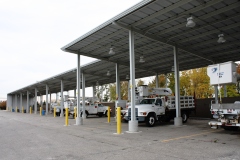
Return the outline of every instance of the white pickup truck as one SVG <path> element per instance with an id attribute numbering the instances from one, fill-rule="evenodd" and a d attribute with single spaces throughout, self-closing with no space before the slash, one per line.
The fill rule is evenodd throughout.
<path id="1" fill-rule="evenodd" d="M 143 98 L 145 99 L 141 100 L 140 104 L 135 105 L 136 119 L 140 122 L 145 122 L 147 126 L 151 127 L 155 125 L 156 121 L 165 121 L 165 122 L 169 121 L 175 117 L 176 116 L 175 101 L 175 97 L 173 96 L 164 96 L 166 97 L 147 98 Z M 193 96 L 180 96 L 181 115 L 183 120 L 183 123 L 186 123 L 188 119 L 191 112 L 195 110 L 194 100 Z M 127 121 L 131 120 L 131 106 L 129 106 L 127 111 L 124 114 L 124 119 Z"/>

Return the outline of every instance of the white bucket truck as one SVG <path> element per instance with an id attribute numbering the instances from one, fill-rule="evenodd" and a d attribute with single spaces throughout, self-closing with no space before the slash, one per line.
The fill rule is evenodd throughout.
<path id="1" fill-rule="evenodd" d="M 211 105 L 211 110 L 210 108 L 211 113 L 216 120 L 217 121 L 210 121 L 208 124 L 212 127 L 210 128 L 217 129 L 219 125 L 220 126 L 227 130 L 232 129 L 238 129 L 240 125 L 240 101 L 237 101 L 233 103 L 224 103 L 224 105 L 221 101 L 221 93 L 220 95 L 220 99 L 219 103 L 217 99 L 214 104 L 212 100 Z M 210 78 L 210 84 L 213 85 L 218 86 L 218 89 L 220 89 L 220 85 L 233 84 L 238 84 L 239 86 L 240 76 L 237 72 L 237 64 L 233 62 L 230 61 L 225 63 L 217 64 L 208 66 L 207 71 L 207 73 Z M 219 95 L 214 95 L 217 96 Z"/>
<path id="2" fill-rule="evenodd" d="M 91 97 L 86 97 L 85 105 L 85 109 L 86 117 L 89 115 L 96 115 L 100 117 L 104 116 L 102 115 L 107 115 L 108 107 L 109 106 L 104 106 L 104 105 L 98 102 L 98 101 Z M 75 116 L 74 110 L 75 109 L 73 108 L 77 106 L 77 102 L 76 98 L 73 100 L 70 99 L 70 97 L 65 97 L 64 106 L 64 108 L 68 108 L 69 110 L 69 115 Z M 83 107 L 82 103 L 84 102 L 80 101 L 80 112 L 82 115 Z"/>
<path id="3" fill-rule="evenodd" d="M 137 87 L 136 92 L 136 100 L 135 104 L 136 119 L 140 122 L 145 122 L 147 126 L 151 126 L 150 127 L 155 125 L 156 121 L 163 121 L 167 122 L 174 118 L 176 115 L 175 100 L 175 96 L 171 96 L 172 92 L 170 88 L 159 88 L 149 89 L 148 86 L 144 85 L 142 86 Z M 183 123 L 187 122 L 190 113 L 195 110 L 194 100 L 194 96 L 180 96 L 180 101 L 181 115 L 183 119 Z M 124 119 L 127 121 L 131 120 L 131 106 L 128 106 L 128 110 L 124 113 Z M 148 91 L 151 90 L 151 92 Z"/>

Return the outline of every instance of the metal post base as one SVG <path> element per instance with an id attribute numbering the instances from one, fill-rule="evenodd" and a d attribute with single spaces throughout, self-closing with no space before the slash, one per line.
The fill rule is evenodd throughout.
<path id="1" fill-rule="evenodd" d="M 84 119 L 86 119 L 86 114 L 83 114 L 82 117 Z"/>
<path id="2" fill-rule="evenodd" d="M 128 133 L 131 133 L 138 132 L 138 121 L 129 121 L 128 123 L 129 129 Z"/>
<path id="3" fill-rule="evenodd" d="M 64 117 L 63 112 L 62 114 L 61 112 L 60 117 Z"/>
<path id="4" fill-rule="evenodd" d="M 174 120 L 174 125 L 177 126 L 182 126 L 182 117 L 175 117 Z"/>
<path id="5" fill-rule="evenodd" d="M 83 125 L 83 118 L 81 117 L 76 117 L 76 125 Z"/>

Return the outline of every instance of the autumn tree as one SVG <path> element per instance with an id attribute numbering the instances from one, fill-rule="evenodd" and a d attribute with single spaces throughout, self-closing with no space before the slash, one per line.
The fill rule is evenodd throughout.
<path id="1" fill-rule="evenodd" d="M 226 85 L 227 93 L 227 97 L 239 97 L 239 95 L 236 84 L 228 84 L 230 85 Z M 220 93 L 222 98 L 223 96 L 224 98 L 224 86 L 221 86 Z"/>
<path id="2" fill-rule="evenodd" d="M 175 91 L 175 77 L 174 73 L 170 73 L 166 75 L 168 76 L 167 77 L 169 81 L 168 88 L 170 88 L 172 91 L 174 95 Z"/>
<path id="3" fill-rule="evenodd" d="M 166 81 L 166 75 L 162 74 L 158 76 L 158 84 L 159 82 L 158 86 L 161 87 L 166 87 L 166 83 L 165 85 Z M 155 88 L 156 86 L 156 75 L 153 80 L 148 83 L 148 87 L 151 88 Z"/>
<path id="4" fill-rule="evenodd" d="M 187 96 L 191 95 L 191 87 L 190 89 L 191 85 L 190 76 L 189 74 L 190 72 L 189 70 L 187 71 L 183 71 L 181 72 L 180 83 L 179 81 L 180 85 L 180 95 L 184 95 Z"/>
<path id="5" fill-rule="evenodd" d="M 144 80 L 143 82 L 140 78 L 137 82 L 137 87 L 143 85 L 144 85 Z"/>
<path id="6" fill-rule="evenodd" d="M 121 99 L 123 100 L 127 100 L 128 98 L 128 81 L 122 81 L 120 82 L 121 94 Z M 115 84 L 110 84 L 109 87 L 109 97 L 110 101 L 115 101 L 117 99 L 116 94 L 116 84 L 114 83 Z"/>
<path id="7" fill-rule="evenodd" d="M 183 71 L 180 72 L 180 77 L 179 81 L 180 85 L 180 95 L 188 95 L 186 96 L 194 95 L 195 92 L 196 97 L 201 98 L 206 98 L 212 95 L 213 91 L 213 87 L 209 85 L 210 80 L 208 76 L 207 75 L 207 68 L 205 67 L 206 68 L 201 68 Z M 175 92 L 175 77 L 174 73 L 168 73 L 167 76 L 167 80 L 168 78 L 169 82 L 167 86 L 169 88 L 173 91 L 173 95 Z M 149 83 L 149 87 L 153 87 L 154 88 L 156 83 L 156 79 L 155 79 Z M 159 80 L 160 84 L 160 87 L 166 87 L 163 85 L 163 81 L 165 84 L 165 80 L 164 78 L 160 78 Z M 161 83 L 162 81 L 162 85 Z"/>
<path id="8" fill-rule="evenodd" d="M 6 104 L 7 106 L 6 102 L 7 101 L 0 101 L 0 109 L 6 109 Z"/>

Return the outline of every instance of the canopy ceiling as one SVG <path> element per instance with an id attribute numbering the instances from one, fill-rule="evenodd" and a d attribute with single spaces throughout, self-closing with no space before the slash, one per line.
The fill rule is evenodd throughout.
<path id="1" fill-rule="evenodd" d="M 240 61 L 240 2 L 237 0 L 161 0 L 144 0 L 106 22 L 89 32 L 61 48 L 63 51 L 95 58 L 102 60 L 83 66 L 82 69 L 86 76 L 86 87 L 92 86 L 98 80 L 100 84 L 112 83 L 116 81 L 115 74 L 115 63 L 120 64 L 120 80 L 125 80 L 126 74 L 129 74 L 129 29 L 135 32 L 135 56 L 136 78 L 151 76 L 157 74 L 163 74 L 171 72 L 171 69 L 174 64 L 173 57 L 173 46 L 178 46 L 179 70 L 184 70 L 203 67 L 216 63 L 220 63 L 230 61 Z M 33 90 L 33 86 L 40 88 L 44 91 L 45 84 L 48 84 L 52 93 L 60 91 L 60 79 L 64 79 L 65 85 L 64 90 L 76 89 L 76 72 L 73 72 L 74 69 L 58 75 L 40 82 L 26 87 L 22 89 L 24 92 L 27 89 Z M 192 16 L 196 26 L 192 28 L 186 27 L 187 18 Z M 217 43 L 219 33 L 224 35 L 226 43 Z M 107 54 L 112 46 L 117 54 L 111 55 Z M 139 58 L 143 55 L 145 59 L 145 63 L 140 63 Z M 107 70 L 110 70 L 112 75 L 108 77 L 106 74 Z M 20 89 L 11 93 L 16 93 L 22 90 Z"/>

